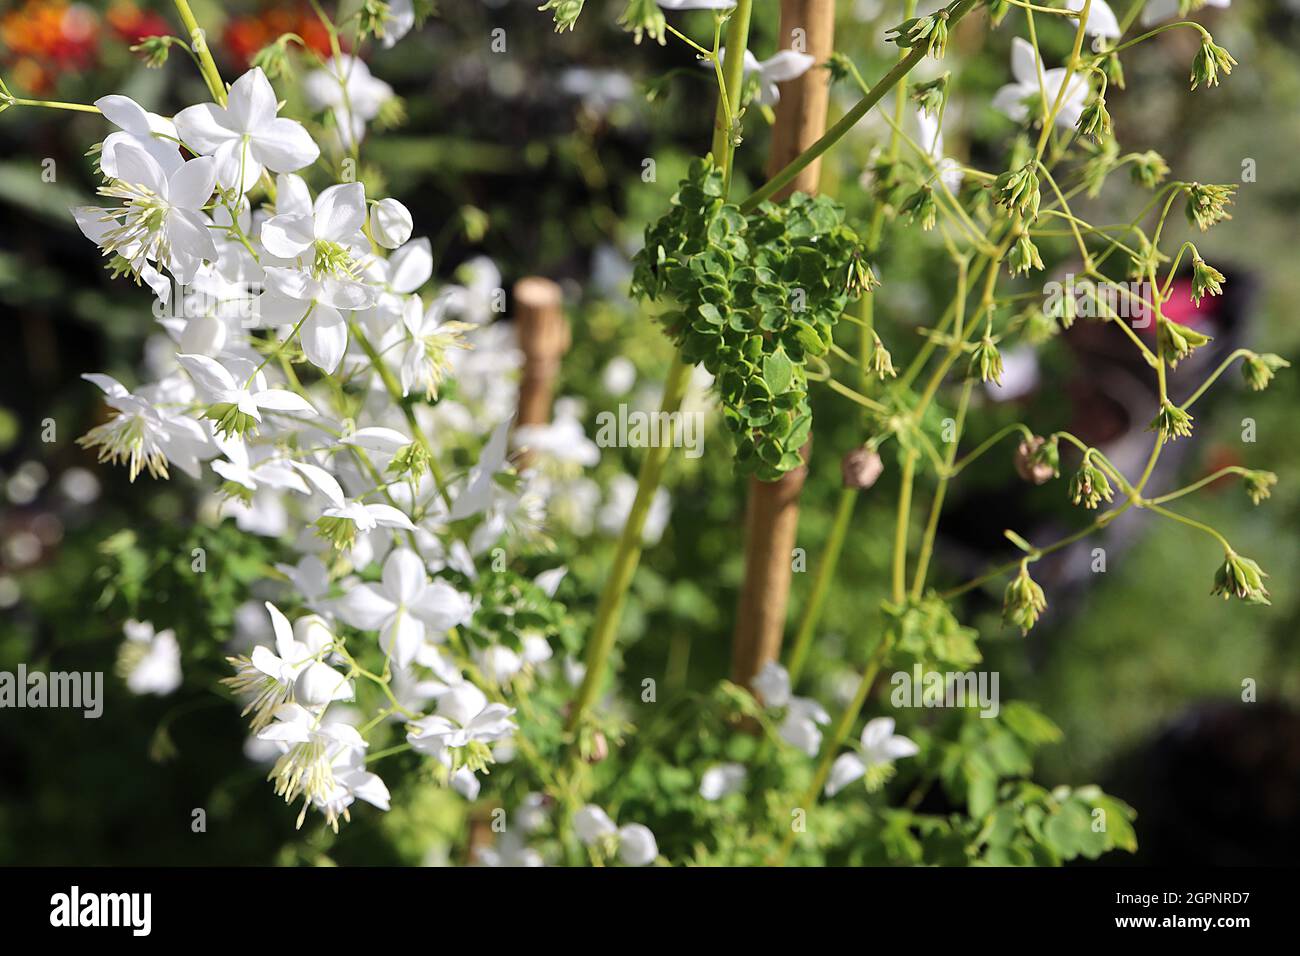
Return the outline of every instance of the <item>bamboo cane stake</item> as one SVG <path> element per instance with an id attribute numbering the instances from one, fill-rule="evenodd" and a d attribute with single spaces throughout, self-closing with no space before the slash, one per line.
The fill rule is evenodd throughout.
<path id="1" fill-rule="evenodd" d="M 772 482 L 750 479 L 746 519 L 745 572 L 733 634 L 732 681 L 748 687 L 766 664 L 779 658 L 787 611 L 799 514 L 799 498 L 807 473 L 806 464 Z M 774 176 L 825 135 L 829 94 L 829 75 L 822 67 L 834 48 L 834 0 L 781 0 L 780 36 L 784 44 L 803 40 L 803 51 L 814 57 L 815 65 L 797 79 L 783 84 L 777 108 L 768 167 L 769 176 Z M 815 158 L 771 197 L 778 202 L 796 191 L 816 193 L 820 175 L 820 158 Z M 807 444 L 801 453 L 807 462 L 809 449 Z"/>
<path id="2" fill-rule="evenodd" d="M 562 311 L 562 293 L 559 285 L 548 279 L 536 276 L 521 278 L 513 289 L 518 340 L 524 359 L 519 395 L 517 426 L 548 424 L 550 420 L 554 388 L 562 358 L 570 344 L 570 331 Z"/>

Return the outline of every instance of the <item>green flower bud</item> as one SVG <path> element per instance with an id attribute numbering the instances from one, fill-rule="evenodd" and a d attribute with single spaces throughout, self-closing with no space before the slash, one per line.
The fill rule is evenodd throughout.
<path id="1" fill-rule="evenodd" d="M 1272 472 L 1260 470 L 1253 470 L 1247 472 L 1243 477 L 1244 485 L 1248 496 L 1254 505 L 1258 506 L 1261 502 L 1271 496 L 1271 489 L 1278 483 L 1278 476 Z"/>
<path id="2" fill-rule="evenodd" d="M 910 48 L 924 44 L 928 55 L 935 59 L 940 59 L 944 56 L 948 35 L 948 9 L 943 9 L 927 17 L 912 18 L 887 31 L 885 35 L 886 41 L 896 43 L 899 47 Z"/>
<path id="3" fill-rule="evenodd" d="M 1166 178 L 1170 171 L 1170 167 L 1159 153 L 1151 150 L 1141 154 L 1135 158 L 1130 168 L 1130 174 L 1133 182 L 1148 189 L 1154 189 Z"/>
<path id="4" fill-rule="evenodd" d="M 238 437 L 257 434 L 258 422 L 252 416 L 240 410 L 236 404 L 227 402 L 211 404 L 204 412 L 202 417 L 213 420 L 217 432 L 225 437 Z"/>
<path id="5" fill-rule="evenodd" d="M 661 45 L 665 45 L 665 16 L 655 0 L 630 0 L 618 23 L 628 32 L 632 33 L 636 44 L 640 45 L 643 35 L 647 35 Z"/>
<path id="6" fill-rule="evenodd" d="M 873 333 L 874 344 L 869 363 L 869 370 L 883 381 L 884 379 L 896 377 L 897 373 L 892 363 L 892 358 L 879 337 Z"/>
<path id="7" fill-rule="evenodd" d="M 1077 127 L 1081 135 L 1097 140 L 1112 133 L 1112 122 L 1111 117 L 1107 109 L 1105 96 L 1099 93 L 1081 112 Z"/>
<path id="8" fill-rule="evenodd" d="M 1010 252 L 1008 260 L 1011 275 L 1016 275 L 1034 270 L 1043 270 L 1044 266 L 1037 247 L 1027 235 L 1022 233 L 1017 240 Z"/>
<path id="9" fill-rule="evenodd" d="M 1187 201 L 1185 213 L 1189 223 L 1195 225 L 1203 232 L 1219 222 L 1233 218 L 1226 212 L 1226 206 L 1230 205 L 1237 187 L 1232 185 L 1208 185 L 1197 183 L 1191 183 L 1186 185 Z"/>
<path id="10" fill-rule="evenodd" d="M 140 55 L 146 67 L 152 69 L 162 68 L 168 60 L 171 45 L 177 40 L 170 36 L 152 36 L 143 39 L 137 44 L 130 47 L 130 52 Z"/>
<path id="11" fill-rule="evenodd" d="M 1249 387 L 1255 391 L 1262 391 L 1269 385 L 1276 371 L 1282 369 L 1290 367 L 1290 362 L 1273 353 L 1261 354 L 1252 353 L 1245 358 L 1242 367 L 1243 375 Z"/>
<path id="12" fill-rule="evenodd" d="M 1091 448 L 1084 456 L 1081 466 L 1071 479 L 1069 487 L 1070 500 L 1076 505 L 1083 504 L 1086 509 L 1096 509 L 1101 501 L 1110 502 L 1113 498 L 1113 490 L 1104 471 L 1091 462 Z"/>
<path id="13" fill-rule="evenodd" d="M 1255 561 L 1238 555 L 1234 552 L 1228 550 L 1224 563 L 1216 573 L 1212 595 L 1222 595 L 1226 601 L 1233 596 L 1252 604 L 1269 605 L 1268 592 L 1262 583 L 1268 576 Z"/>
<path id="14" fill-rule="evenodd" d="M 919 220 L 923 230 L 928 231 L 935 227 L 937 214 L 937 206 L 932 189 L 928 184 L 922 186 L 906 198 L 899 207 L 899 213 L 907 218 L 908 222 L 914 224 Z"/>
<path id="15" fill-rule="evenodd" d="M 582 12 L 585 0 L 548 0 L 545 4 L 537 9 L 541 12 L 552 11 L 555 25 L 556 33 L 566 30 L 572 30 Z"/>
<path id="16" fill-rule="evenodd" d="M 1210 343 L 1211 338 L 1186 326 L 1167 319 L 1161 319 L 1159 324 L 1158 339 L 1172 367 L 1176 367 L 1179 362 L 1186 358 L 1196 349 Z"/>
<path id="17" fill-rule="evenodd" d="M 1017 210 L 1029 220 L 1033 221 L 1037 218 L 1040 201 L 1040 183 L 1032 161 L 1015 170 L 1006 172 L 999 176 L 993 185 L 995 201 L 1009 209 Z"/>
<path id="18" fill-rule="evenodd" d="M 1216 269 L 1208 264 L 1198 255 L 1193 260 L 1193 302 L 1199 306 L 1202 297 L 1207 294 L 1213 296 L 1221 295 L 1226 277 Z"/>
<path id="19" fill-rule="evenodd" d="M 937 116 L 941 109 L 945 100 L 949 77 L 949 73 L 945 72 L 941 77 L 928 82 L 914 84 L 911 89 L 911 98 L 923 112 L 931 116 Z"/>
<path id="20" fill-rule="evenodd" d="M 1000 385 L 1003 372 L 1003 364 L 999 350 L 991 337 L 986 333 L 973 350 L 970 365 L 970 375 L 979 377 L 982 382 L 993 381 Z"/>
<path id="21" fill-rule="evenodd" d="M 1194 60 L 1191 76 L 1191 88 L 1194 92 L 1199 86 L 1218 86 L 1220 72 L 1224 76 L 1230 75 L 1233 66 L 1237 65 L 1235 58 L 1224 48 L 1216 44 L 1206 35 Z"/>
<path id="22" fill-rule="evenodd" d="M 1166 399 L 1162 403 L 1161 407 L 1156 416 L 1150 424 L 1147 430 L 1157 430 L 1165 440 L 1172 441 L 1192 434 L 1192 425 L 1193 417 L 1182 409 Z"/>
<path id="23" fill-rule="evenodd" d="M 1024 636 L 1034 626 L 1047 605 L 1043 589 L 1028 575 L 1028 562 L 1022 562 L 1019 573 L 1008 585 L 1004 593 L 1003 616 L 1004 623 L 1019 627 Z"/>

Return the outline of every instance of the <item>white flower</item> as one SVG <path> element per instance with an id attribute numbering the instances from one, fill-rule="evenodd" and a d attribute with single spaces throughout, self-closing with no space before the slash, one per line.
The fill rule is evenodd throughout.
<path id="1" fill-rule="evenodd" d="M 637 478 L 625 473 L 619 473 L 612 478 L 607 489 L 608 498 L 598 514 L 598 523 L 601 530 L 610 537 L 620 534 L 635 500 L 638 485 Z M 671 513 L 671 498 L 666 489 L 660 487 L 655 490 L 642 532 L 642 543 L 648 546 L 658 543 L 665 529 Z"/>
<path id="2" fill-rule="evenodd" d="M 217 252 L 202 210 L 214 190 L 217 171 L 211 159 L 203 157 L 180 164 L 169 174 L 151 155 L 133 141 L 123 140 L 114 149 L 116 177 L 98 191 L 101 195 L 122 200 L 124 206 L 113 208 L 84 207 L 74 211 L 83 233 L 109 254 L 119 255 L 138 269 L 137 262 L 144 259 L 165 266 L 182 285 L 194 279 L 202 262 L 216 259 Z"/>
<path id="3" fill-rule="evenodd" d="M 197 152 L 215 158 L 218 180 L 225 189 L 236 189 L 241 196 L 259 180 L 265 168 L 277 173 L 292 172 L 314 163 L 319 155 L 319 148 L 300 123 L 289 119 L 277 117 L 278 107 L 277 97 L 261 68 L 253 68 L 231 84 L 225 107 L 212 103 L 196 105 L 183 110 L 175 116 L 174 123 L 182 141 Z"/>
<path id="4" fill-rule="evenodd" d="M 465 683 L 453 687 L 439 697 L 435 714 L 413 722 L 409 726 L 407 739 L 414 749 L 422 753 L 440 755 L 448 748 L 462 748 L 475 744 L 484 744 L 508 738 L 517 727 L 509 718 L 516 712 L 500 703 L 489 703 L 484 693 L 472 684 Z"/>
<path id="5" fill-rule="evenodd" d="M 211 462 L 211 469 L 221 477 L 250 491 L 256 491 L 260 486 L 297 491 L 303 494 L 309 494 L 309 488 L 303 479 L 286 459 L 273 457 L 266 458 L 258 463 L 253 463 L 247 444 L 241 438 L 224 438 L 219 436 L 215 440 L 228 459 L 224 461 L 218 460 Z M 264 449 L 262 455 L 274 456 L 274 451 Z"/>
<path id="6" fill-rule="evenodd" d="M 119 652 L 118 668 L 131 692 L 138 695 L 151 694 L 164 697 L 176 690 L 181 684 L 180 648 L 172 628 L 155 633 L 153 623 L 128 620 L 123 627 L 127 640 Z"/>
<path id="7" fill-rule="evenodd" d="M 632 389 L 636 382 L 637 376 L 637 370 L 635 364 L 629 359 L 623 356 L 615 356 L 605 367 L 601 375 L 601 383 L 606 392 L 612 396 L 617 397 L 624 395 Z"/>
<path id="8" fill-rule="evenodd" d="M 562 473 L 571 473 L 576 469 L 595 467 L 600 461 L 600 449 L 586 434 L 581 422 L 574 414 L 561 411 L 558 403 L 552 422 L 542 425 L 519 426 L 512 437 L 517 448 L 525 448 L 541 457 L 543 461 L 552 465 Z"/>
<path id="9" fill-rule="evenodd" d="M 707 769 L 701 779 L 699 793 L 705 800 L 716 801 L 742 789 L 747 778 L 747 770 L 742 764 L 733 762 L 714 765 Z"/>
<path id="10" fill-rule="evenodd" d="M 463 334 L 473 327 L 465 322 L 442 320 L 452 299 L 446 295 L 440 295 L 425 311 L 418 296 L 412 297 L 403 312 L 402 321 L 411 338 L 403 355 L 400 374 L 404 397 L 418 387 L 422 389 L 431 401 L 437 397 L 438 389 L 449 366 L 448 356 L 449 350 L 470 348 Z"/>
<path id="11" fill-rule="evenodd" d="M 296 393 L 267 386 L 261 372 L 257 372 L 250 382 L 240 385 L 229 370 L 212 358 L 201 355 L 177 354 L 176 359 L 190 374 L 198 388 L 213 403 L 208 415 L 217 419 L 219 430 L 228 433 L 239 430 L 234 427 L 222 427 L 230 422 L 221 414 L 235 411 L 255 422 L 262 422 L 261 410 L 314 414 L 315 410 L 307 400 Z"/>
<path id="12" fill-rule="evenodd" d="M 753 690 L 767 707 L 778 708 L 786 706 L 791 698 L 791 684 L 788 672 L 777 662 L 769 661 L 752 681 Z"/>
<path id="13" fill-rule="evenodd" d="M 916 116 L 919 129 L 919 145 L 928 152 L 935 164 L 940 179 L 951 193 L 955 194 L 960 190 L 964 177 L 960 164 L 953 159 L 944 155 L 943 136 L 937 117 L 933 117 L 923 110 L 918 110 Z"/>
<path id="14" fill-rule="evenodd" d="M 827 797 L 834 795 L 850 783 L 864 776 L 871 768 L 889 765 L 895 760 L 913 756 L 919 752 L 918 746 L 909 738 L 894 734 L 895 722 L 892 718 L 882 717 L 868 721 L 862 732 L 859 751 L 839 755 L 832 766 L 825 790 Z"/>
<path id="15" fill-rule="evenodd" d="M 259 732 L 257 738 L 279 744 L 282 752 L 271 773 L 276 793 L 290 803 L 301 796 L 305 801 L 296 823 L 300 828 L 309 806 L 314 806 L 324 814 L 328 823 L 337 831 L 337 816 L 348 817 L 347 808 L 357 796 L 387 810 L 389 797 L 387 789 L 375 775 L 366 773 L 359 758 L 367 746 L 356 729 L 341 721 L 321 721 L 317 715 L 297 704 L 285 704 L 276 711 L 274 723 Z"/>
<path id="16" fill-rule="evenodd" d="M 450 297 L 449 310 L 462 320 L 478 325 L 486 324 L 504 308 L 503 300 L 502 275 L 492 259 L 485 256 L 476 256 L 461 264 L 456 271 L 456 278 L 462 285 L 449 287 L 443 292 Z"/>
<path id="17" fill-rule="evenodd" d="M 590 803 L 574 813 L 572 821 L 574 830 L 580 841 L 587 846 L 602 845 L 611 850 L 616 847 L 620 861 L 629 866 L 644 866 L 653 862 L 658 855 L 658 847 L 653 833 L 642 824 L 629 824 L 619 828 L 603 809 Z"/>
<path id="18" fill-rule="evenodd" d="M 105 402 L 120 412 L 110 422 L 94 427 L 77 442 L 84 447 L 100 447 L 99 459 L 127 465 L 132 482 L 143 468 L 153 477 L 167 478 L 169 460 L 196 479 L 201 473 L 199 458 L 208 451 L 210 443 L 201 426 L 194 420 L 163 411 L 145 398 L 135 395 L 110 376 L 91 372 L 81 377 L 100 387 L 106 395 Z"/>
<path id="19" fill-rule="evenodd" d="M 99 160 L 100 169 L 108 179 L 119 178 L 115 149 L 122 143 L 128 142 L 141 148 L 151 155 L 168 176 L 184 162 L 178 148 L 176 128 L 171 120 L 145 110 L 129 97 L 115 94 L 97 99 L 94 104 L 109 121 L 119 127 L 119 131 L 110 134 L 102 143 Z"/>
<path id="20" fill-rule="evenodd" d="M 1119 39 L 1122 35 L 1122 31 L 1113 10 L 1105 0 L 1091 0 L 1088 20 L 1085 33 L 1098 39 Z M 1082 12 L 1086 0 L 1066 0 L 1065 7 L 1076 12 Z"/>
<path id="21" fill-rule="evenodd" d="M 830 722 L 830 716 L 819 703 L 809 698 L 792 697 L 787 706 L 786 716 L 778 729 L 779 734 L 783 740 L 811 756 L 816 756 L 821 746 L 822 736 L 819 726 Z"/>
<path id="22" fill-rule="evenodd" d="M 303 80 L 303 92 L 312 108 L 319 110 L 332 109 L 339 133 L 345 147 L 349 147 L 364 135 L 366 123 L 377 117 L 384 104 L 394 97 L 392 86 L 373 76 L 363 60 L 344 54 L 330 60 L 324 68 L 308 74 Z"/>
<path id="23" fill-rule="evenodd" d="M 386 48 L 391 48 L 414 28 L 416 18 L 413 0 L 388 0 L 388 15 L 383 22 L 381 38 L 382 45 Z"/>
<path id="24" fill-rule="evenodd" d="M 603 809 L 595 805 L 589 804 L 584 806 L 574 813 L 572 822 L 575 833 L 583 844 L 589 846 L 617 833 L 617 826 Z"/>
<path id="25" fill-rule="evenodd" d="M 382 246 L 389 249 L 398 249 L 410 239 L 413 229 L 413 220 L 410 212 L 405 205 L 395 199 L 385 198 L 375 203 L 371 208 L 370 217 L 371 232 L 377 242 Z"/>
<path id="26" fill-rule="evenodd" d="M 799 77 L 814 65 L 816 57 L 791 49 L 782 49 L 766 60 L 760 61 L 747 49 L 744 54 L 743 69 L 745 77 L 756 76 L 758 80 L 757 102 L 761 106 L 774 106 L 780 99 L 779 84 Z M 719 50 L 719 58 L 725 60 L 725 47 Z"/>
<path id="27" fill-rule="evenodd" d="M 667 10 L 682 10 L 705 9 L 721 10 L 730 8 L 735 6 L 735 0 L 657 0 L 658 5 Z"/>
<path id="28" fill-rule="evenodd" d="M 1182 8 L 1179 0 L 1148 0 L 1143 10 L 1141 22 L 1143 26 L 1149 27 L 1168 19 L 1179 16 Z M 1201 5 L 1222 8 L 1230 7 L 1231 0 L 1203 0 Z"/>
<path id="29" fill-rule="evenodd" d="M 440 634 L 465 622 L 472 613 L 469 599 L 442 580 L 429 582 L 423 561 L 412 550 L 395 549 L 384 562 L 381 584 L 356 586 L 337 602 L 337 612 L 346 623 L 364 630 L 380 630 L 381 644 L 398 666 L 405 667 L 414 660 L 425 640 L 426 627 Z"/>
<path id="30" fill-rule="evenodd" d="M 993 106 L 1016 122 L 1023 122 L 1031 116 L 1030 104 L 1038 104 L 1045 93 L 1049 110 L 1053 106 L 1066 79 L 1067 72 L 1063 67 L 1044 71 L 1040 87 L 1039 64 L 1033 46 L 1021 37 L 1013 38 L 1011 62 L 1014 83 L 1003 86 L 994 96 Z M 1085 76 L 1075 72 L 1070 76 L 1064 99 L 1056 118 L 1056 125 L 1071 129 L 1077 124 L 1089 94 L 1089 85 Z M 1036 108 L 1032 115 L 1038 116 Z"/>
<path id="31" fill-rule="evenodd" d="M 282 705 L 295 701 L 317 709 L 333 701 L 352 699 L 353 684 L 323 661 L 335 638 L 318 616 L 312 615 L 299 619 L 294 626 L 276 606 L 266 601 L 265 606 L 273 624 L 275 651 L 259 643 L 248 656 L 228 658 L 237 673 L 223 681 L 239 695 L 251 697 L 241 716 L 253 713 L 252 728 L 257 730 L 266 725 Z"/>
<path id="32" fill-rule="evenodd" d="M 652 863 L 658 855 L 658 847 L 653 833 L 643 824 L 627 824 L 618 830 L 619 844 L 618 857 L 625 865 L 639 867 Z"/>
<path id="33" fill-rule="evenodd" d="M 542 867 L 544 863 L 542 857 L 537 851 L 526 846 L 521 836 L 514 831 L 508 831 L 500 835 L 495 846 L 484 846 L 477 848 L 475 862 L 479 865 L 487 867 Z"/>

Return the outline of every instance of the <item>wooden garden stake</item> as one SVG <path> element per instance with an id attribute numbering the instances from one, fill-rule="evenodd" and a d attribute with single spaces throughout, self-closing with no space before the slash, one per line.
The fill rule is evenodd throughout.
<path id="1" fill-rule="evenodd" d="M 772 482 L 750 479 L 746 517 L 745 576 L 740 596 L 733 639 L 732 680 L 747 687 L 766 664 L 779 658 L 786 618 L 799 513 L 799 498 L 807 473 L 806 464 Z M 782 85 L 776 114 L 768 172 L 773 177 L 825 134 L 830 78 L 823 66 L 833 52 L 834 0 L 781 0 L 781 42 L 814 57 L 815 64 L 801 76 Z M 793 179 L 770 198 L 778 202 L 796 191 L 817 192 L 821 165 L 819 157 L 803 167 Z M 800 452 L 807 463 L 809 444 Z"/>
<path id="2" fill-rule="evenodd" d="M 562 311 L 562 293 L 558 284 L 546 278 L 533 276 L 520 279 L 514 286 L 514 303 L 519 344 L 525 358 L 520 385 L 516 426 L 541 425 L 550 423 L 554 387 L 562 357 L 570 346 L 570 331 Z"/>

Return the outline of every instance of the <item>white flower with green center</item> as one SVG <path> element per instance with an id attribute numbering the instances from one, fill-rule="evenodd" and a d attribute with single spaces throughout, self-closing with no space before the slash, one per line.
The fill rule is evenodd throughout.
<path id="1" fill-rule="evenodd" d="M 367 533 L 381 526 L 413 532 L 417 529 L 407 515 L 392 505 L 373 503 L 369 504 L 347 499 L 337 479 L 323 468 L 309 463 L 294 462 L 293 467 L 299 471 L 315 489 L 325 496 L 330 506 L 324 509 L 317 523 L 317 533 L 331 542 L 340 550 L 352 547 L 358 533 Z"/>
<path id="2" fill-rule="evenodd" d="M 305 398 L 291 391 L 268 387 L 261 371 L 256 371 L 240 384 L 232 373 L 214 359 L 204 355 L 178 354 L 176 359 L 191 376 L 199 390 L 211 404 L 204 415 L 216 422 L 217 432 L 228 436 L 251 433 L 262 420 L 261 411 L 315 414 L 315 409 Z M 242 360 L 237 360 L 240 366 L 252 364 Z"/>
<path id="3" fill-rule="evenodd" d="M 174 117 L 175 127 L 185 145 L 200 154 L 213 157 L 216 164 L 218 180 L 225 189 L 235 189 L 241 196 L 259 181 L 265 168 L 277 173 L 288 173 L 310 165 L 319 157 L 319 148 L 301 124 L 293 120 L 277 117 L 279 107 L 275 92 L 261 68 L 253 68 L 231 84 L 225 107 L 213 103 L 201 104 L 183 110 Z"/>
<path id="4" fill-rule="evenodd" d="M 402 360 L 400 375 L 404 395 L 408 395 L 416 388 L 422 389 L 430 400 L 436 399 L 439 387 L 449 367 L 448 350 L 470 348 L 463 335 L 474 326 L 458 321 L 443 321 L 451 298 L 441 294 L 426 311 L 417 295 L 409 299 L 403 312 L 403 322 L 411 339 Z"/>
<path id="5" fill-rule="evenodd" d="M 227 658 L 237 673 L 222 680 L 237 694 L 250 699 L 241 716 L 253 714 L 251 725 L 255 732 L 266 726 L 282 705 L 293 702 L 318 709 L 333 701 L 352 699 L 353 683 L 324 661 L 335 639 L 319 615 L 307 615 L 291 625 L 286 616 L 270 602 L 266 603 L 274 634 L 274 650 L 264 645 L 256 645 L 249 655 Z"/>
<path id="6" fill-rule="evenodd" d="M 862 732 L 858 751 L 839 755 L 832 766 L 825 790 L 827 797 L 832 796 L 852 782 L 867 775 L 869 787 L 878 787 L 890 773 L 895 760 L 917 755 L 919 748 L 910 738 L 894 734 L 895 722 L 892 718 L 882 717 L 868 721 Z"/>
<path id="7" fill-rule="evenodd" d="M 208 436 L 198 422 L 160 409 L 146 399 L 131 393 L 115 379 L 104 374 L 92 373 L 81 376 L 104 390 L 106 403 L 119 412 L 111 421 L 93 428 L 78 440 L 79 446 L 99 449 L 99 460 L 128 465 L 131 482 L 143 469 L 155 478 L 169 478 L 168 462 L 175 464 L 192 477 L 197 478 L 201 476 L 200 457 L 211 453 Z"/>
<path id="8" fill-rule="evenodd" d="M 394 99 L 394 91 L 389 84 L 374 77 L 364 60 L 342 53 L 327 62 L 324 69 L 315 70 L 303 78 L 303 93 L 314 110 L 332 110 L 339 136 L 344 147 L 348 148 L 364 136 L 367 123 L 378 117 L 382 109 Z"/>
<path id="9" fill-rule="evenodd" d="M 486 744 L 511 737 L 517 726 L 509 719 L 516 711 L 500 703 L 490 703 L 482 690 L 467 682 L 451 688 L 439 697 L 435 714 L 413 722 L 409 725 L 407 739 L 414 749 L 422 753 L 438 756 L 446 750 L 468 750 L 472 758 L 474 750 L 484 758 L 487 754 Z"/>
<path id="10" fill-rule="evenodd" d="M 382 809 L 387 802 L 387 789 L 381 791 L 355 776 L 357 764 L 349 758 L 349 751 L 364 752 L 367 745 L 356 729 L 340 721 L 324 721 L 323 717 L 295 703 L 281 705 L 275 713 L 274 721 L 258 733 L 258 739 L 275 742 L 283 751 L 268 777 L 274 784 L 276 793 L 290 803 L 302 798 L 304 802 L 296 824 L 301 827 L 308 808 L 314 805 L 326 812 L 329 821 L 331 808 L 340 813 L 350 801 L 346 797 L 371 795 L 379 798 Z"/>
<path id="11" fill-rule="evenodd" d="M 106 255 L 116 255 L 128 261 L 137 272 L 140 259 L 165 266 L 182 285 L 192 281 L 203 262 L 216 260 L 217 250 L 209 232 L 209 222 L 203 210 L 215 188 L 215 168 L 212 159 L 200 158 L 181 164 L 169 175 L 151 155 L 133 141 L 121 141 L 114 151 L 117 176 L 99 189 L 99 195 L 123 201 L 121 207 L 83 207 L 74 211 L 84 233 L 101 247 Z M 99 229 L 87 230 L 88 223 L 98 223 Z"/>

